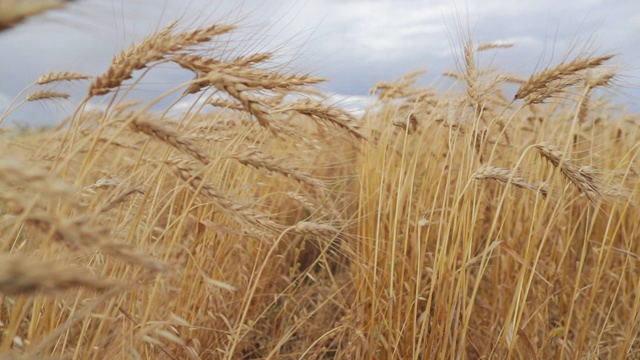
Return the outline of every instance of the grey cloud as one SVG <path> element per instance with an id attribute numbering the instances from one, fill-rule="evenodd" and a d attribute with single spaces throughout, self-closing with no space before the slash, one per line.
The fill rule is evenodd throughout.
<path id="1" fill-rule="evenodd" d="M 399 1 L 329 0 L 285 1 L 279 2 L 247 0 L 241 2 L 193 0 L 188 2 L 140 0 L 128 2 L 108 0 L 81 0 L 66 11 L 46 14 L 16 29 L 0 34 L 0 47 L 5 55 L 0 57 L 0 98 L 11 98 L 40 75 L 49 71 L 69 70 L 97 74 L 106 69 L 113 55 L 178 16 L 187 25 L 226 20 L 240 23 L 239 36 L 243 44 L 236 51 L 259 51 L 277 47 L 284 55 L 282 61 L 291 61 L 294 68 L 331 79 L 323 87 L 327 92 L 362 96 L 378 81 L 392 79 L 414 69 L 428 69 L 424 83 L 435 81 L 441 72 L 455 67 L 455 56 L 459 57 L 461 37 L 470 33 L 476 42 L 488 42 L 501 39 L 516 42 L 515 48 L 481 56 L 482 60 L 524 76 L 540 68 L 560 61 L 570 47 L 580 52 L 590 40 L 594 49 L 623 54 L 620 58 L 623 64 L 635 64 L 639 53 L 640 3 L 633 1 L 565 1 L 549 0 L 524 2 L 489 0 L 464 2 L 407 0 Z M 153 70 L 143 81 L 136 95 L 154 97 L 158 87 L 167 88 L 189 79 L 189 74 L 175 70 Z M 625 69 L 629 83 L 638 77 L 638 70 L 629 65 Z M 82 96 L 83 86 L 69 87 L 78 96 Z M 636 89 L 630 88 L 626 92 L 638 96 Z M 31 111 L 42 112 L 42 104 Z"/>

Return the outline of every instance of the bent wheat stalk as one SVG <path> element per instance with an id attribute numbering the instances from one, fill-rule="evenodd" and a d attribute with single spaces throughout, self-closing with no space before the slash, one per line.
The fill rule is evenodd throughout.
<path id="1" fill-rule="evenodd" d="M 566 88 L 579 82 L 582 79 L 578 72 L 588 69 L 595 68 L 614 57 L 614 55 L 605 55 L 605 56 L 577 59 L 568 63 L 562 63 L 553 68 L 544 70 L 541 72 L 530 77 L 525 83 L 520 86 L 515 95 L 515 99 L 522 99 L 528 104 L 540 103 L 554 94 L 559 92 Z"/>
<path id="2" fill-rule="evenodd" d="M 84 287 L 99 291 L 107 290 L 113 287 L 115 283 L 90 275 L 86 269 L 78 268 L 73 268 L 49 262 L 44 262 L 28 258 L 22 255 L 12 255 L 2 254 L 0 257 L 0 294 L 10 295 L 42 293 L 47 294 L 52 294 L 72 288 L 80 287 Z"/>
<path id="3" fill-rule="evenodd" d="M 208 156 L 188 139 L 180 135 L 174 130 L 165 125 L 151 119 L 135 117 L 130 124 L 132 129 L 158 139 L 187 154 L 192 156 L 204 164 L 209 164 L 210 160 Z"/>
<path id="4" fill-rule="evenodd" d="M 604 190 L 601 183 L 598 178 L 595 171 L 590 167 L 584 166 L 580 166 L 574 159 L 564 158 L 562 152 L 545 143 L 535 145 L 541 155 L 551 163 L 554 167 L 559 169 L 564 176 L 568 180 L 593 203 L 596 203 L 604 197 L 606 192 Z"/>

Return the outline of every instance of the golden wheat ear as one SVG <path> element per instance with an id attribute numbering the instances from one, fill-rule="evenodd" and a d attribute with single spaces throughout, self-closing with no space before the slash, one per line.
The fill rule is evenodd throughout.
<path id="1" fill-rule="evenodd" d="M 48 10 L 64 7 L 67 2 L 74 1 L 72 0 L 0 0 L 0 31 L 5 30 L 21 22 L 30 16 L 36 15 Z"/>

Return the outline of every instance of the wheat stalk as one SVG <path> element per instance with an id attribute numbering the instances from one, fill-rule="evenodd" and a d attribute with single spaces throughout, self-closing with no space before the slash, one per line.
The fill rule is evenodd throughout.
<path id="1" fill-rule="evenodd" d="M 472 177 L 477 180 L 492 180 L 504 184 L 511 184 L 519 188 L 539 192 L 545 199 L 548 194 L 548 190 L 542 185 L 528 182 L 522 178 L 513 174 L 512 170 L 488 165 L 484 165 L 478 169 Z"/>
<path id="2" fill-rule="evenodd" d="M 55 82 L 68 81 L 72 81 L 83 80 L 91 78 L 91 76 L 79 73 L 73 72 L 51 72 L 41 76 L 36 80 L 36 84 L 41 85 L 47 84 Z"/>
<path id="3" fill-rule="evenodd" d="M 586 122 L 591 103 L 591 93 L 594 88 L 608 85 L 617 74 L 617 68 L 609 66 L 611 67 L 605 67 L 589 69 L 582 71 L 582 75 L 585 85 L 585 91 L 582 99 L 581 100 L 580 107 L 578 113 L 578 120 L 581 124 Z"/>
<path id="4" fill-rule="evenodd" d="M 303 99 L 295 102 L 284 104 L 272 110 L 273 113 L 284 112 L 295 112 L 309 117 L 317 122 L 332 125 L 346 132 L 357 139 L 362 140 L 368 140 L 367 136 L 361 132 L 358 128 L 355 117 L 344 110 L 334 107 L 326 106 L 317 101 L 309 99 Z"/>
<path id="5" fill-rule="evenodd" d="M 54 294 L 72 288 L 83 287 L 99 291 L 107 290 L 113 287 L 115 283 L 88 274 L 86 269 L 69 267 L 54 263 L 41 261 L 28 258 L 22 255 L 13 254 L 15 255 L 0 254 L 0 293 L 7 295 L 28 294 L 40 293 L 49 294 Z"/>
<path id="6" fill-rule="evenodd" d="M 26 98 L 27 102 L 35 101 L 51 99 L 67 99 L 71 96 L 69 94 L 55 91 L 47 90 L 37 90 L 28 94 Z"/>
<path id="7" fill-rule="evenodd" d="M 210 164 L 210 158 L 187 138 L 180 135 L 174 130 L 170 128 L 166 124 L 162 124 L 149 118 L 136 117 L 131 122 L 131 128 L 137 131 L 158 139 L 187 154 L 192 156 L 205 164 Z"/>
<path id="8" fill-rule="evenodd" d="M 514 45 L 515 44 L 502 41 L 496 41 L 489 43 L 481 44 L 477 46 L 476 51 L 479 52 L 485 51 L 493 49 L 501 49 L 510 48 L 514 46 Z"/>
<path id="9" fill-rule="evenodd" d="M 562 152 L 547 144 L 537 144 L 535 146 L 541 155 L 551 163 L 554 167 L 559 169 L 564 176 L 581 192 L 585 194 L 592 203 L 596 203 L 605 196 L 605 192 L 600 181 L 598 178 L 594 169 L 584 166 L 580 166 L 574 159 L 564 158 Z"/>
<path id="10" fill-rule="evenodd" d="M 188 184 L 192 191 L 204 195 L 215 207 L 219 211 L 244 224 L 249 225 L 253 229 L 268 236 L 268 234 L 279 234 L 283 227 L 270 219 L 267 215 L 259 212 L 252 209 L 250 205 L 241 203 L 216 190 L 212 185 L 204 181 L 203 176 L 193 168 L 191 162 L 180 159 L 167 160 L 166 163 L 174 174 Z"/>
<path id="11" fill-rule="evenodd" d="M 250 146 L 245 152 L 230 156 L 230 158 L 234 159 L 244 165 L 253 167 L 257 169 L 265 169 L 274 173 L 277 173 L 295 180 L 312 186 L 316 188 L 324 188 L 324 184 L 320 181 L 294 167 L 283 165 L 281 159 L 276 159 L 261 152 L 258 148 Z"/>
<path id="12" fill-rule="evenodd" d="M 515 95 L 515 99 L 522 99 L 528 104 L 540 103 L 554 94 L 570 86 L 575 84 L 581 80 L 580 71 L 597 67 L 601 65 L 606 61 L 612 59 L 613 55 L 578 59 L 568 63 L 562 63 L 553 68 L 544 70 L 537 74 L 531 76 L 525 83 L 520 86 Z"/>
<path id="13" fill-rule="evenodd" d="M 115 57 L 106 73 L 96 78 L 89 88 L 89 95 L 94 96 L 108 94 L 113 89 L 119 87 L 123 81 L 131 78 L 134 71 L 147 67 L 150 63 L 164 59 L 167 56 L 189 47 L 202 43 L 210 41 L 214 36 L 218 36 L 229 32 L 233 30 L 235 26 L 227 25 L 215 25 L 205 28 L 179 34 L 171 34 L 176 24 L 172 23 L 163 30 L 146 38 L 139 45 L 133 45 L 127 50 Z"/>

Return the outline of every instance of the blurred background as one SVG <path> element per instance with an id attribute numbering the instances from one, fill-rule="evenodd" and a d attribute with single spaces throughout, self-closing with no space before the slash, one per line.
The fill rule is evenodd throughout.
<path id="1" fill-rule="evenodd" d="M 640 110 L 639 101 L 640 9 L 640 1 L 618 1 L 580 0 L 520 2 L 504 0 L 461 1 L 431 0 L 313 0 L 302 1 L 221 0 L 78 0 L 69 3 L 64 9 L 48 11 L 29 18 L 17 26 L 0 33 L 0 113 L 23 88 L 45 73 L 53 71 L 72 71 L 95 75 L 105 71 L 115 54 L 178 18 L 185 27 L 217 23 L 238 23 L 239 29 L 229 43 L 231 52 L 249 52 L 275 50 L 280 54 L 279 61 L 297 72 L 307 72 L 330 79 L 320 87 L 334 102 L 358 113 L 367 104 L 370 90 L 378 81 L 391 80 L 417 68 L 427 70 L 421 82 L 445 89 L 450 83 L 441 75 L 444 71 L 456 70 L 462 43 L 470 36 L 476 44 L 498 41 L 515 44 L 512 48 L 483 53 L 480 59 L 482 65 L 492 64 L 500 70 L 524 77 L 569 57 L 591 52 L 598 54 L 612 53 L 619 54 L 612 62 L 620 66 L 621 73 L 607 94 L 634 111 Z M 11 114 L 7 122 L 15 124 L 44 125 L 55 123 L 69 114 L 77 102 L 72 99 L 67 101 L 30 103 Z M 163 66 L 150 72 L 136 88 L 135 98 L 155 98 L 159 93 L 191 79 L 190 72 Z M 64 88 L 80 100 L 87 91 L 83 83 Z"/>

